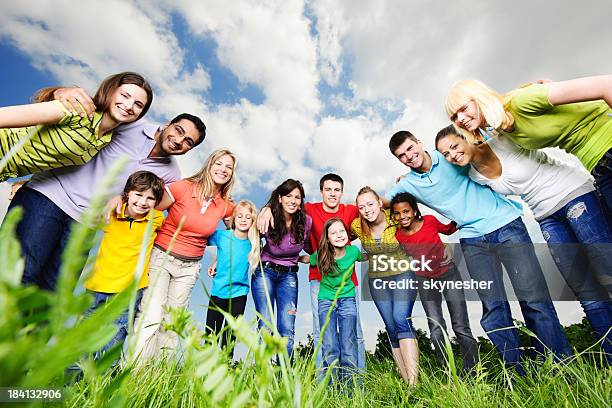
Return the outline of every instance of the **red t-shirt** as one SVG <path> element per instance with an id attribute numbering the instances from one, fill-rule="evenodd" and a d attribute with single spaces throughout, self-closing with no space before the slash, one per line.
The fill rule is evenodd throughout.
<path id="1" fill-rule="evenodd" d="M 317 203 L 305 203 L 305 208 L 306 212 L 312 219 L 312 226 L 309 238 L 313 252 L 317 250 L 325 222 L 332 218 L 341 218 L 350 237 L 350 226 L 353 220 L 359 216 L 357 206 L 350 204 L 339 204 L 337 212 L 333 213 L 326 212 L 323 206 L 323 202 Z M 309 280 L 316 280 L 321 281 L 322 275 L 316 266 L 310 266 L 309 275 Z M 357 286 L 358 280 L 354 270 L 351 278 L 352 282 Z"/>
<path id="2" fill-rule="evenodd" d="M 444 245 L 439 237 L 439 233 L 450 235 L 458 230 L 455 223 L 443 224 L 434 216 L 430 215 L 424 215 L 422 228 L 415 233 L 410 235 L 403 233 L 399 227 L 396 233 L 396 238 L 405 250 L 412 258 L 420 260 L 422 256 L 426 260 L 432 260 L 428 265 L 431 271 L 425 270 L 421 270 L 415 271 L 417 275 L 429 278 L 438 278 L 448 271 L 449 265 L 444 266 L 440 265 L 444 258 Z"/>
<path id="3" fill-rule="evenodd" d="M 168 185 L 167 188 L 175 201 L 168 210 L 168 214 L 157 235 L 155 245 L 167 249 L 182 217 L 185 216 L 185 220 L 172 248 L 171 253 L 190 258 L 197 258 L 203 256 L 208 237 L 214 233 L 220 220 L 231 215 L 235 204 L 231 201 L 227 204 L 219 193 L 204 209 L 197 196 L 194 183 L 186 180 L 181 180 Z"/>

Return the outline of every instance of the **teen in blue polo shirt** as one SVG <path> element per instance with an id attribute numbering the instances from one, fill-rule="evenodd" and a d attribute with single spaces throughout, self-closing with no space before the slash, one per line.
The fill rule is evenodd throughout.
<path id="1" fill-rule="evenodd" d="M 536 349 L 541 352 L 550 349 L 558 359 L 568 356 L 572 353 L 549 295 L 548 288 L 525 225 L 521 220 L 522 206 L 475 182 L 469 178 L 466 169 L 450 164 L 436 151 L 429 153 L 423 150 L 422 143 L 408 131 L 399 131 L 392 136 L 388 146 L 393 154 L 411 170 L 384 198 L 389 201 L 399 192 L 409 192 L 424 204 L 457 223 L 460 232 L 460 241 L 470 275 L 474 280 L 492 282 L 487 290 L 478 289 L 483 307 L 482 326 L 507 365 L 516 367 L 518 373 L 524 373 L 520 363 L 519 334 L 513 322 L 503 283 L 502 264 L 507 271 L 516 294 L 527 326 L 539 339 L 534 341 Z"/>

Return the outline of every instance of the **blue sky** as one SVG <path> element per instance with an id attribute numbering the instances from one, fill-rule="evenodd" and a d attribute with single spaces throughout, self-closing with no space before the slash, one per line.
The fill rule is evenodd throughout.
<path id="1" fill-rule="evenodd" d="M 25 103 L 38 88 L 55 84 L 79 84 L 91 93 L 105 76 L 128 69 L 143 73 L 154 85 L 155 99 L 148 120 L 162 122 L 184 110 L 203 117 L 210 131 L 206 143 L 179 160 L 184 176 L 196 171 L 211 150 L 225 146 L 236 152 L 239 161 L 236 194 L 262 204 L 273 187 L 289 176 L 303 181 L 308 200 L 318 200 L 318 178 L 330 169 L 346 178 L 344 202 L 352 201 L 357 190 L 367 184 L 383 192 L 404 169 L 387 151 L 387 138 L 398 129 L 410 129 L 431 149 L 434 133 L 448 122 L 442 108 L 447 89 L 458 79 L 475 77 L 502 91 L 539 78 L 566 79 L 612 71 L 612 60 L 600 48 L 612 38 L 612 29 L 608 21 L 612 8 L 607 0 L 592 1 L 587 8 L 568 2 L 542 2 L 519 0 L 512 3 L 469 0 L 461 3 L 434 3 L 418 1 L 361 1 L 339 0 L 238 2 L 172 0 L 152 1 L 25 1 L 3 3 L 0 15 L 0 57 L 4 63 L 0 106 Z M 309 325 L 309 306 L 305 271 L 301 271 L 298 338 L 303 339 Z M 362 313 L 369 347 L 382 322 L 370 301 L 364 304 Z M 582 314 L 573 306 L 564 307 L 561 317 L 564 322 L 576 321 Z M 478 324 L 480 304 L 471 303 L 473 331 L 482 333 Z M 201 289 L 195 289 L 194 306 L 206 303 Z M 529 214 L 525 217 L 536 240 L 541 238 Z M 416 309 L 417 327 L 426 327 L 420 306 Z M 4 203 L 9 186 L 0 184 L 0 200 Z M 202 320 L 203 310 L 196 306 L 196 317 Z"/>

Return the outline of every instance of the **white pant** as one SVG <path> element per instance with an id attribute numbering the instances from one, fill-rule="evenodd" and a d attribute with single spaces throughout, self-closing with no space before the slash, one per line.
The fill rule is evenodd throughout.
<path id="1" fill-rule="evenodd" d="M 167 254 L 163 251 L 153 246 L 149 267 L 149 286 L 145 289 L 139 310 L 139 316 L 135 324 L 136 332 L 136 344 L 133 357 L 145 361 L 160 354 L 163 349 L 173 352 L 178 344 L 178 338 L 175 332 L 163 330 L 162 322 L 170 323 L 170 315 L 163 310 L 165 306 L 176 308 L 188 306 L 193 288 L 200 274 L 200 261 L 184 261 Z"/>

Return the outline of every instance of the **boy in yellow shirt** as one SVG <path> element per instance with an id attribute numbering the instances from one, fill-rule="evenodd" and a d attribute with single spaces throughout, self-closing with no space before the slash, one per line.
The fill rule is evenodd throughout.
<path id="1" fill-rule="evenodd" d="M 86 316 L 111 299 L 113 295 L 127 288 L 134 281 L 142 242 L 145 234 L 149 218 L 153 217 L 153 233 L 146 250 L 146 261 L 138 287 L 136 303 L 136 310 L 142 297 L 143 289 L 148 286 L 148 266 L 149 258 L 157 230 L 161 225 L 164 219 L 163 213 L 153 208 L 161 201 L 164 191 L 164 182 L 153 173 L 146 171 L 137 171 L 128 178 L 122 194 L 123 206 L 120 214 L 113 212 L 110 221 L 104 228 L 104 235 L 91 276 L 83 286 L 94 295 L 94 301 Z M 114 338 L 97 353 L 96 357 L 101 355 L 116 344 L 124 341 L 127 336 L 129 310 L 127 308 L 115 321 L 118 331 Z"/>

